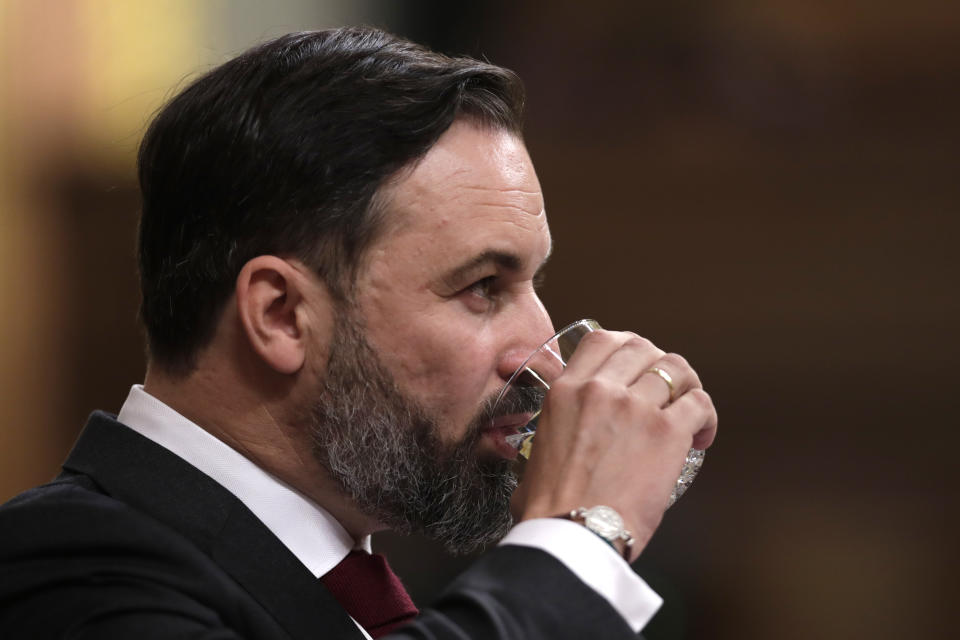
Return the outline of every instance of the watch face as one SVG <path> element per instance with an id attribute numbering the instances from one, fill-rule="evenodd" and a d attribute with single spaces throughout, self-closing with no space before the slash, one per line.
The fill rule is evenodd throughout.
<path id="1" fill-rule="evenodd" d="M 612 540 L 618 537 L 623 530 L 623 520 L 616 511 L 611 508 L 604 506 L 597 506 L 586 510 L 584 514 L 584 522 L 587 527 L 605 539 Z"/>

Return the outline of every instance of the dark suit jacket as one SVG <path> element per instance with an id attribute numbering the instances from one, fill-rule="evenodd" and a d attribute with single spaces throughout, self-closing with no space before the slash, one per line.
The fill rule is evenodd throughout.
<path id="1" fill-rule="evenodd" d="M 358 639 L 362 637 L 349 617 L 324 587 L 236 497 L 186 462 L 103 413 L 94 413 L 55 482 L 23 493 L 0 508 L 0 637 L 15 638 L 232 639 L 239 638 Z M 572 639 L 636 637 L 610 605 L 547 553 L 516 545 L 493 549 L 454 582 L 433 606 L 390 638 Z"/>

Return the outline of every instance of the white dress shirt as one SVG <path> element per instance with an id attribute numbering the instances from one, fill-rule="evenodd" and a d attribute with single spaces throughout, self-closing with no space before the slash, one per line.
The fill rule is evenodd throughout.
<path id="1" fill-rule="evenodd" d="M 146 392 L 141 385 L 134 384 L 118 416 L 120 422 L 178 456 L 217 482 L 243 502 L 317 579 L 326 574 L 354 549 L 370 550 L 370 536 L 356 542 L 328 512 L 297 490 L 259 467 L 232 448 Z M 662 605 L 662 600 L 607 543 L 578 523 L 555 518 L 544 518 L 525 521 L 515 525 L 500 543 L 536 547 L 556 557 L 585 583 L 605 598 L 624 618 L 634 631 L 639 632 Z"/>

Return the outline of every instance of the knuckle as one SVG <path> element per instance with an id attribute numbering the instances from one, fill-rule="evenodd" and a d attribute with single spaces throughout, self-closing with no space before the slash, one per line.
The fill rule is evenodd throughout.
<path id="1" fill-rule="evenodd" d="M 630 415 L 636 401 L 635 397 L 627 387 L 604 379 L 590 379 L 580 387 L 577 398 L 581 406 L 586 407 L 591 411 L 599 413 L 602 409 L 606 414 L 625 416 Z"/>
<path id="2" fill-rule="evenodd" d="M 593 378 L 584 383 L 580 390 L 580 396 L 583 401 L 595 401 L 605 399 L 613 395 L 614 392 L 613 385 L 601 379 Z"/>
<path id="3" fill-rule="evenodd" d="M 650 340 L 633 333 L 628 333 L 628 338 L 624 344 L 625 347 L 643 351 L 655 349 L 655 347 Z"/>
<path id="4" fill-rule="evenodd" d="M 702 389 L 697 388 L 687 392 L 702 410 L 715 413 L 715 408 L 712 399 L 708 393 Z"/>
<path id="5" fill-rule="evenodd" d="M 606 389 L 607 385 L 603 380 L 596 378 L 590 378 L 584 382 L 581 388 L 581 393 L 584 395 L 591 396 L 603 394 Z"/>
<path id="6" fill-rule="evenodd" d="M 661 412 L 659 412 L 647 417 L 644 421 L 646 427 L 646 431 L 658 439 L 668 435 L 675 429 L 675 426 L 670 418 Z"/>
<path id="7" fill-rule="evenodd" d="M 601 344 L 611 339 L 612 335 L 610 332 L 603 330 L 595 330 L 587 333 L 580 338 L 580 345 Z"/>
<path id="8" fill-rule="evenodd" d="M 678 372 L 681 370 L 691 369 L 691 368 L 686 358 L 676 353 L 670 352 L 672 353 L 667 353 L 662 356 L 662 360 L 667 364 L 677 368 Z"/>

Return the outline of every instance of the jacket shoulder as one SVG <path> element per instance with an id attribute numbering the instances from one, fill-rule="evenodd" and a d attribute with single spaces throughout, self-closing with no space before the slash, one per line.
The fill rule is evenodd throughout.
<path id="1" fill-rule="evenodd" d="M 192 542 L 154 518 L 102 492 L 93 480 L 81 474 L 65 474 L 51 483 L 27 491 L 0 507 L 0 594 L 0 628 L 23 630 L 30 638 L 56 637 L 80 630 L 118 624 L 141 628 L 147 617 L 162 613 L 160 626 L 188 633 L 225 626 L 219 612 L 249 605 L 249 598 L 238 585 Z"/>
<path id="2" fill-rule="evenodd" d="M 153 547 L 181 546 L 186 540 L 175 540 L 172 532 L 151 517 L 103 493 L 93 480 L 80 474 L 64 474 L 52 482 L 24 492 L 0 507 L 0 528 L 5 543 L 0 547 L 0 563 L 7 565 L 30 559 L 61 557 L 86 558 L 109 553 L 120 557 L 124 552 Z"/>

